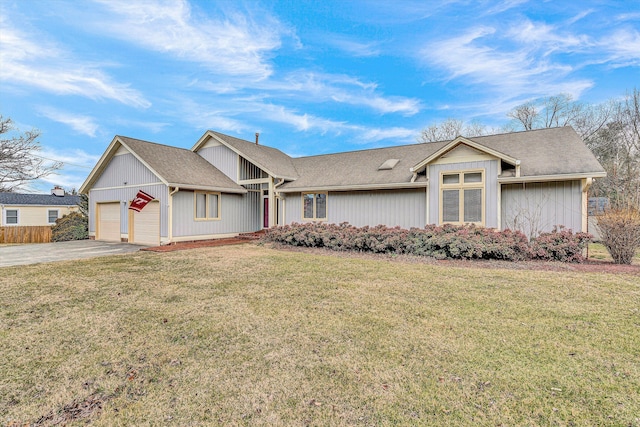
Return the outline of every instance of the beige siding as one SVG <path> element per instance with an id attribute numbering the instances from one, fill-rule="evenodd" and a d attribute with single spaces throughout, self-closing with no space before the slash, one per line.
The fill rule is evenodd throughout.
<path id="1" fill-rule="evenodd" d="M 64 206 L 29 206 L 4 206 L 2 214 L 2 225 L 5 225 L 5 211 L 14 209 L 18 210 L 18 224 L 8 224 L 8 226 L 14 225 L 23 226 L 41 226 L 54 225 L 48 222 L 48 210 L 58 210 L 58 219 L 74 211 L 77 211 L 77 206 L 70 207 Z"/>

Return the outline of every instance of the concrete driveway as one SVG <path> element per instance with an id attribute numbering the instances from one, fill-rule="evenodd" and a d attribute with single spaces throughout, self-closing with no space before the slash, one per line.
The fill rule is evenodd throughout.
<path id="1" fill-rule="evenodd" d="M 145 246 L 136 245 L 125 243 L 117 243 L 89 240 L 83 240 L 81 241 L 58 242 L 52 243 L 8 245 L 0 245 L 0 267 L 2 267 L 68 260 L 81 259 L 136 252 Z"/>

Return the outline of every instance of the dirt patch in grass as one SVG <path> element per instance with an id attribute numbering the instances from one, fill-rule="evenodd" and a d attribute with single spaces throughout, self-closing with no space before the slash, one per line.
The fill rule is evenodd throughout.
<path id="1" fill-rule="evenodd" d="M 109 397 L 99 394 L 92 394 L 81 400 L 70 403 L 57 410 L 52 411 L 36 420 L 31 426 L 49 426 L 66 425 L 71 422 L 76 421 L 80 421 L 89 422 L 91 417 L 100 415 L 105 404 Z"/>

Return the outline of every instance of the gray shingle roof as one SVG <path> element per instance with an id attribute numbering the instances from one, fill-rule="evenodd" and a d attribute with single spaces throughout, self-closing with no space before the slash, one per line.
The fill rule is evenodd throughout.
<path id="1" fill-rule="evenodd" d="M 208 131 L 228 144 L 257 166 L 279 178 L 296 179 L 299 175 L 290 157 L 278 149 L 258 144 L 213 131 Z"/>
<path id="2" fill-rule="evenodd" d="M 181 186 L 187 188 L 198 188 L 215 189 L 240 193 L 247 192 L 244 188 L 237 184 L 199 155 L 189 150 L 126 137 L 117 136 L 125 144 L 148 165 L 163 179 L 171 185 Z"/>
<path id="3" fill-rule="evenodd" d="M 301 189 L 369 186 L 410 183 L 412 175 L 409 169 L 446 146 L 452 141 L 444 141 L 331 154 L 291 159 L 299 175 L 299 179 L 282 185 L 280 189 L 285 192 Z M 601 173 L 605 171 L 574 130 L 570 127 L 550 129 L 468 138 L 476 143 L 514 158 L 521 160 L 521 177 L 586 173 Z M 390 170 L 379 170 L 380 165 L 390 159 L 399 159 L 398 163 Z"/>
<path id="4" fill-rule="evenodd" d="M 580 137 L 569 125 L 565 127 L 554 128 L 470 138 L 475 142 L 515 158 L 521 160 L 521 177 L 586 173 L 602 173 L 604 170 L 593 154 L 586 146 Z"/>
<path id="5" fill-rule="evenodd" d="M 0 204 L 7 205 L 30 205 L 53 206 L 73 206 L 78 204 L 80 199 L 79 196 L 72 195 L 58 196 L 47 194 L 33 194 L 11 193 L 4 193 L 0 193 Z"/>

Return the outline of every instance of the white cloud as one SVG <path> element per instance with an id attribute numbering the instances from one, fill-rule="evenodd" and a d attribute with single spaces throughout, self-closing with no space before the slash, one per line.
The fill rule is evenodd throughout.
<path id="1" fill-rule="evenodd" d="M 38 109 L 43 115 L 51 120 L 67 125 L 77 132 L 91 137 L 95 137 L 99 126 L 95 121 L 95 118 L 81 115 L 73 114 L 48 107 L 42 107 Z"/>
<path id="2" fill-rule="evenodd" d="M 393 139 L 394 141 L 407 142 L 415 142 L 419 131 L 415 129 L 410 129 L 402 127 L 393 127 L 389 128 L 384 128 L 362 129 L 361 138 L 367 142 L 377 141 L 389 139 Z"/>
<path id="3" fill-rule="evenodd" d="M 114 82 L 111 78 L 92 64 L 83 63 L 52 43 L 46 41 L 46 37 L 40 37 L 37 43 L 10 25 L 6 17 L 1 17 L 0 22 L 0 64 L 0 80 L 14 84 L 36 87 L 51 93 L 67 95 L 76 95 L 94 99 L 109 99 L 140 108 L 148 108 L 151 104 L 139 92 L 131 88 L 126 84 Z"/>
<path id="4" fill-rule="evenodd" d="M 334 34 L 322 34 L 322 43 L 333 46 L 355 57 L 368 57 L 377 56 L 381 54 L 380 50 L 377 42 L 362 42 L 355 40 L 352 38 L 344 35 Z"/>
<path id="5" fill-rule="evenodd" d="M 615 66 L 640 66 L 640 32 L 634 30 L 624 31 L 620 30 L 615 32 L 611 35 L 602 39 L 599 44 L 609 55 L 608 59 Z"/>
<path id="6" fill-rule="evenodd" d="M 272 74 L 272 68 L 268 60 L 273 51 L 280 47 L 282 35 L 288 32 L 279 22 L 265 14 L 260 17 L 260 22 L 253 20 L 249 14 L 231 13 L 215 18 L 201 15 L 192 9 L 186 0 L 166 1 L 94 0 L 109 10 L 94 26 L 116 38 L 137 44 L 153 51 L 170 53 L 180 59 L 203 64 L 212 72 L 230 75 L 239 75 L 256 79 L 263 79 Z"/>
<path id="7" fill-rule="evenodd" d="M 467 85 L 478 85 L 483 87 L 483 91 L 493 93 L 503 102 L 510 99 L 526 97 L 534 97 L 566 92 L 572 94 L 577 100 L 582 92 L 594 85 L 591 80 L 570 77 L 574 67 L 560 62 L 553 62 L 548 56 L 548 37 L 551 33 L 548 28 L 537 29 L 531 28 L 530 32 L 537 38 L 538 42 L 544 41 L 543 46 L 521 42 L 519 46 L 511 49 L 495 38 L 496 29 L 491 27 L 475 27 L 458 36 L 433 43 L 423 49 L 421 53 L 429 65 L 443 69 L 447 74 L 447 79 L 457 79 L 464 78 Z"/>

